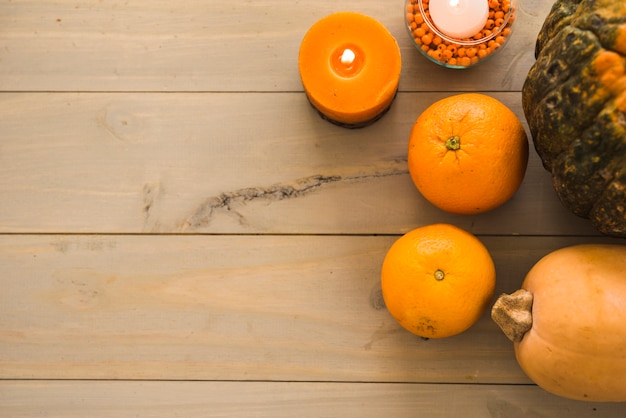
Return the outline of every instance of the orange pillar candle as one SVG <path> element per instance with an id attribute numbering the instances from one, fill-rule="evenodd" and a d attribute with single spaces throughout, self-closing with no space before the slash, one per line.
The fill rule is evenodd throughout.
<path id="1" fill-rule="evenodd" d="M 383 25 L 373 18 L 354 12 L 340 12 L 326 16 L 314 24 L 305 35 L 300 46 L 298 63 L 300 75 L 304 89 L 309 100 L 325 119 L 344 127 L 355 128 L 366 126 L 381 117 L 390 107 L 396 94 L 400 77 L 401 63 L 400 49 L 395 39 Z"/>

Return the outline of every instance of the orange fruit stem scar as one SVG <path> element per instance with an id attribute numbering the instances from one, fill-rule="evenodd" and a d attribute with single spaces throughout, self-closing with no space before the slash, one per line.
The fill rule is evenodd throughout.
<path id="1" fill-rule="evenodd" d="M 447 149 L 453 151 L 460 149 L 460 145 L 461 141 L 459 136 L 453 136 L 449 138 L 448 138 L 445 144 Z"/>

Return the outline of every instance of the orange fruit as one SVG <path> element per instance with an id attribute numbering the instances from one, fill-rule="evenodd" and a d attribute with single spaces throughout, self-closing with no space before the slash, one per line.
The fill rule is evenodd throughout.
<path id="1" fill-rule="evenodd" d="M 459 214 L 475 214 L 492 210 L 509 200 L 519 188 L 525 175 L 528 160 L 529 146 L 525 131 L 518 117 L 505 105 L 496 99 L 482 94 L 464 93 L 439 100 L 427 108 L 417 119 L 410 135 L 408 151 L 408 167 L 413 182 L 422 195 L 435 206 L 447 212 Z"/>
<path id="2" fill-rule="evenodd" d="M 488 250 L 477 237 L 455 226 L 447 224 L 433 224 L 412 230 L 395 241 L 386 254 L 382 265 L 381 280 L 383 298 L 388 311 L 403 328 L 424 338 L 441 338 L 456 335 L 470 328 L 483 314 L 494 294 L 496 277 L 494 264 Z"/>

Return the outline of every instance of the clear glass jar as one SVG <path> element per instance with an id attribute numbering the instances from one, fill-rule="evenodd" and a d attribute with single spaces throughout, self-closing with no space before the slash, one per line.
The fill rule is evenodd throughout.
<path id="1" fill-rule="evenodd" d="M 476 0 L 406 0 L 405 7 L 405 22 L 409 35 L 417 49 L 426 57 L 433 62 L 448 68 L 463 69 L 479 64 L 501 49 L 508 42 L 513 30 L 513 25 L 516 19 L 516 0 L 486 0 L 488 9 L 486 21 L 482 29 L 474 35 L 461 38 L 448 35 L 442 32 L 434 23 L 430 13 L 429 7 L 430 1 L 446 2 L 445 6 L 450 5 L 454 6 Z"/>

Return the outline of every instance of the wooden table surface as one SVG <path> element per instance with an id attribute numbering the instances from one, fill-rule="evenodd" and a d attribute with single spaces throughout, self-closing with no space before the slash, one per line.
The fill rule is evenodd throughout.
<path id="1" fill-rule="evenodd" d="M 485 64 L 469 70 L 448 70 L 426 61 L 412 45 L 403 25 L 404 0 L 331 1 L 229 0 L 0 0 L 0 417 L 9 417 L 543 417 L 623 417 L 626 405 L 574 402 L 548 394 L 531 383 L 516 364 L 511 344 L 486 314 L 468 332 L 443 340 L 421 340 L 400 328 L 383 306 L 379 282 L 381 262 L 390 244 L 402 234 L 421 225 L 448 221 L 478 235 L 493 255 L 497 270 L 497 294 L 517 289 L 529 268 L 547 252 L 573 243 L 610 241 L 561 206 L 533 148 L 522 188 L 508 204 L 481 216 L 454 216 L 434 208 L 419 195 L 408 175 L 406 160 L 407 137 L 416 118 L 432 101 L 459 92 L 479 91 L 500 99 L 523 119 L 520 88 L 533 60 L 534 39 L 552 3 L 547 0 L 519 0 L 517 27 L 508 45 Z M 322 120 L 307 102 L 298 76 L 297 55 L 302 36 L 314 22 L 331 12 L 354 10 L 379 19 L 397 39 L 404 59 L 399 93 L 389 113 L 374 125 L 360 130 L 342 129 Z"/>

